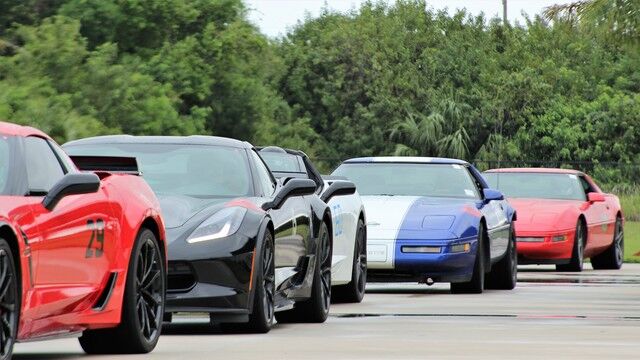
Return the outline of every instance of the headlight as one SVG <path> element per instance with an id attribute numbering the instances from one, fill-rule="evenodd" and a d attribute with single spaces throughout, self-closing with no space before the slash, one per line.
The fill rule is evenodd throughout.
<path id="1" fill-rule="evenodd" d="M 463 243 L 461 244 L 456 244 L 451 246 L 450 252 L 452 253 L 456 253 L 469 252 L 470 250 L 470 243 Z"/>
<path id="2" fill-rule="evenodd" d="M 230 208 L 225 208 L 215 213 L 196 228 L 191 234 L 187 240 L 188 243 L 195 243 L 223 238 L 234 234 L 238 231 L 247 210 L 241 207 L 228 207 Z"/>
<path id="3" fill-rule="evenodd" d="M 558 242 L 565 241 L 566 239 L 566 235 L 560 235 L 556 236 L 553 236 L 552 238 L 552 242 Z"/>

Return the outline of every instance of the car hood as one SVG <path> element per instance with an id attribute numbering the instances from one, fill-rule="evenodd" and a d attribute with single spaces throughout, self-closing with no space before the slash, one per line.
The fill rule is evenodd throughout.
<path id="1" fill-rule="evenodd" d="M 159 195 L 158 198 L 162 211 L 166 229 L 171 229 L 181 227 L 190 219 L 202 212 L 205 211 L 212 213 L 218 210 L 226 202 L 230 200 L 227 198 L 198 198 L 186 196 L 164 195 Z"/>
<path id="2" fill-rule="evenodd" d="M 574 227 L 581 208 L 586 203 L 582 201 L 572 200 L 536 199 L 509 198 L 508 201 L 515 209 L 517 214 L 516 229 L 519 231 L 550 231 L 570 229 Z"/>
<path id="3" fill-rule="evenodd" d="M 441 198 L 406 196 L 361 196 L 367 215 L 367 222 L 369 238 L 376 239 L 431 239 L 436 240 L 470 236 L 474 234 L 472 228 L 480 215 L 476 202 L 472 200 L 452 198 Z"/>

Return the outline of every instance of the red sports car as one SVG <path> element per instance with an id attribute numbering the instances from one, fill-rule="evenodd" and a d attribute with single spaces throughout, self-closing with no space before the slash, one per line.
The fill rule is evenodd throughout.
<path id="1" fill-rule="evenodd" d="M 78 334 L 81 346 L 87 353 L 146 353 L 155 347 L 161 330 L 166 282 L 166 254 L 164 226 L 157 199 L 146 183 L 138 176 L 106 171 L 80 172 L 70 158 L 44 133 L 33 128 L 0 122 L 0 360 L 11 359 L 14 342 Z M 88 167 L 118 169 L 118 163 L 133 165 L 129 170 L 135 170 L 135 158 L 83 158 L 83 163 Z"/>
<path id="2" fill-rule="evenodd" d="M 623 262 L 623 224 L 624 220 L 619 200 L 615 195 L 604 193 L 588 175 L 574 170 L 535 168 L 490 169 L 483 174 L 491 186 L 502 191 L 516 210 L 518 215 L 515 225 L 517 241 L 517 249 L 520 264 L 555 264 L 558 271 L 582 271 L 584 258 L 590 258 L 593 269 L 619 269 Z"/>

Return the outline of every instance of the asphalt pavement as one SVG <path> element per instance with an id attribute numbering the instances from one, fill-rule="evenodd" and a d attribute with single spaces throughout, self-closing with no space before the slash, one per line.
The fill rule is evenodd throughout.
<path id="1" fill-rule="evenodd" d="M 512 291 L 491 290 L 479 295 L 451 295 L 448 284 L 423 285 L 413 284 L 369 284 L 362 304 L 333 304 L 330 317 L 325 324 L 296 324 L 276 325 L 270 333 L 262 335 L 225 334 L 207 324 L 207 317 L 179 316 L 165 330 L 154 352 L 146 355 L 92 357 L 84 355 L 75 338 L 16 345 L 14 359 L 122 359 L 252 359 L 368 359 L 609 359 L 640 359 L 640 264 L 625 264 L 621 271 L 593 271 L 588 264 L 582 273 L 557 273 L 552 267 L 520 266 L 518 287 Z"/>

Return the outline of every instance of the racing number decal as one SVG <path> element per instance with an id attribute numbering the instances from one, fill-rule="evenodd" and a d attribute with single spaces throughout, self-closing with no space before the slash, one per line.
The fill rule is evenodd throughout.
<path id="1" fill-rule="evenodd" d="M 96 257 L 100 257 L 103 255 L 104 245 L 104 231 L 105 227 L 103 219 L 96 219 L 95 221 L 91 219 L 87 221 L 87 228 L 91 231 L 91 235 L 89 241 L 85 254 L 86 258 Z M 94 242 L 98 242 L 99 246 L 98 248 L 94 248 Z"/>

